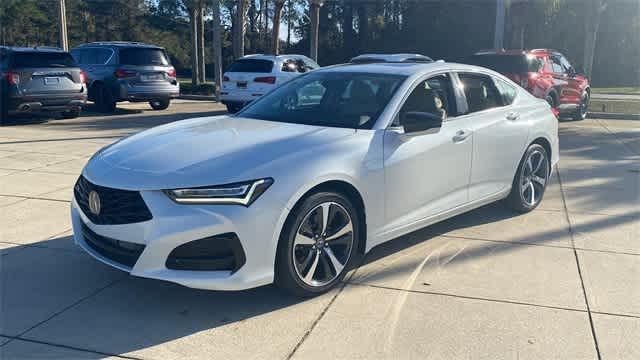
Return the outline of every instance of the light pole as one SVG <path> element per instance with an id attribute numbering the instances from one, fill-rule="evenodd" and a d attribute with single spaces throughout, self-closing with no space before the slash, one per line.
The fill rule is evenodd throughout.
<path id="1" fill-rule="evenodd" d="M 68 51 L 67 29 L 66 18 L 66 11 L 65 0 L 59 0 L 59 47 L 63 49 L 64 51 Z"/>
<path id="2" fill-rule="evenodd" d="M 505 0 L 496 0 L 496 17 L 495 21 L 494 44 L 494 49 L 503 49 L 504 45 L 505 16 L 506 8 Z"/>
<path id="3" fill-rule="evenodd" d="M 310 0 L 310 20 L 311 25 L 310 38 L 310 57 L 316 62 L 318 58 L 318 48 L 319 16 L 320 8 L 323 4 L 323 0 Z"/>

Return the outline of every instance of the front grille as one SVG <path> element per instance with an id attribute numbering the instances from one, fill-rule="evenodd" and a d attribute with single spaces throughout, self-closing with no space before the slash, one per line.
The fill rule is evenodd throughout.
<path id="1" fill-rule="evenodd" d="M 135 191 L 122 190 L 109 188 L 93 184 L 87 180 L 84 176 L 80 176 L 74 188 L 74 193 L 76 201 L 83 212 L 94 224 L 107 225 L 127 224 L 141 222 L 151 220 L 152 216 L 142 197 L 139 192 Z M 89 205 L 89 195 L 93 190 L 98 194 L 100 202 L 100 211 L 97 215 L 92 212 Z"/>
<path id="2" fill-rule="evenodd" d="M 84 224 L 82 224 L 82 232 L 85 242 L 95 251 L 106 258 L 131 268 L 133 267 L 142 253 L 145 247 L 144 245 L 127 242 L 106 237 L 97 234 L 91 230 Z"/>

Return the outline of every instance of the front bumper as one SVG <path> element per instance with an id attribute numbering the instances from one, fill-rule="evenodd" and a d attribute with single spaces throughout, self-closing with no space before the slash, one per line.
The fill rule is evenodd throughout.
<path id="1" fill-rule="evenodd" d="M 142 191 L 141 195 L 154 216 L 152 219 L 144 222 L 120 225 L 96 225 L 83 212 L 74 198 L 71 205 L 71 215 L 75 242 L 93 257 L 106 264 L 137 276 L 174 282 L 192 288 L 215 290 L 241 290 L 273 283 L 275 255 L 279 233 L 286 216 L 284 206 L 274 206 L 266 199 L 259 199 L 250 207 L 234 205 L 183 205 L 173 202 L 162 191 Z M 172 251 L 181 245 L 197 240 L 227 233 L 237 234 L 246 258 L 244 263 L 237 271 L 175 270 L 167 268 L 167 260 Z M 104 256 L 89 245 L 83 234 L 83 227 L 87 228 L 93 233 L 109 238 L 142 245 L 143 250 L 133 265 L 129 266 Z M 268 195 L 268 190 L 263 197 Z"/>

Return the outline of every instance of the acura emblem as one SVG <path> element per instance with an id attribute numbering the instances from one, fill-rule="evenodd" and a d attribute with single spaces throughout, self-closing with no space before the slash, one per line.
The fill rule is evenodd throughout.
<path id="1" fill-rule="evenodd" d="M 101 203 L 100 198 L 97 192 L 92 190 L 89 194 L 88 201 L 89 208 L 92 214 L 96 215 L 96 216 L 100 214 L 101 208 Z"/>

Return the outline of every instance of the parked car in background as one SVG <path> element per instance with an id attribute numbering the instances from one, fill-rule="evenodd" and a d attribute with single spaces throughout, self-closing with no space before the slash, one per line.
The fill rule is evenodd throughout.
<path id="1" fill-rule="evenodd" d="M 104 148 L 91 158 L 76 183 L 70 211 L 76 243 L 98 260 L 136 276 L 170 281 L 197 289 L 238 290 L 273 283 L 297 295 L 316 295 L 335 287 L 363 254 L 387 241 L 458 214 L 502 199 L 513 210 L 524 213 L 535 209 L 542 200 L 552 169 L 559 159 L 558 122 L 547 104 L 496 72 L 476 66 L 439 62 L 384 61 L 380 63 L 349 64 L 323 68 L 293 79 L 251 103 L 237 114 L 183 120 L 144 131 Z"/>
<path id="2" fill-rule="evenodd" d="M 496 50 L 477 52 L 466 61 L 470 64 L 481 66 L 497 71 L 507 76 L 537 97 L 544 99 L 551 105 L 557 115 L 570 117 L 576 120 L 581 120 L 586 118 L 590 100 L 590 86 L 588 78 L 575 69 L 563 54 L 557 51 L 545 49 L 524 50 Z"/>
<path id="3" fill-rule="evenodd" d="M 100 112 L 113 112 L 116 107 L 116 103 L 121 101 L 142 102 L 148 102 L 154 110 L 163 110 L 169 107 L 171 99 L 179 96 L 179 84 L 176 77 L 176 72 L 170 61 L 169 56 L 163 48 L 157 46 L 134 42 L 95 42 L 81 45 L 71 50 L 73 56 L 88 76 L 89 82 L 89 100 L 93 101 Z"/>
<path id="4" fill-rule="evenodd" d="M 229 112 L 234 113 L 250 102 L 276 87 L 303 73 L 314 70 L 320 67 L 316 62 L 303 55 L 267 55 L 258 54 L 245 56 L 233 62 L 224 74 L 222 83 L 221 102 L 226 105 Z"/>
<path id="5" fill-rule="evenodd" d="M 86 75 L 78 66 L 70 54 L 57 48 L 43 47 L 28 48 L 18 47 L 0 47 L 0 124 L 4 123 L 10 115 L 43 112 L 55 113 L 64 118 L 74 118 L 78 116 L 87 98 Z"/>

